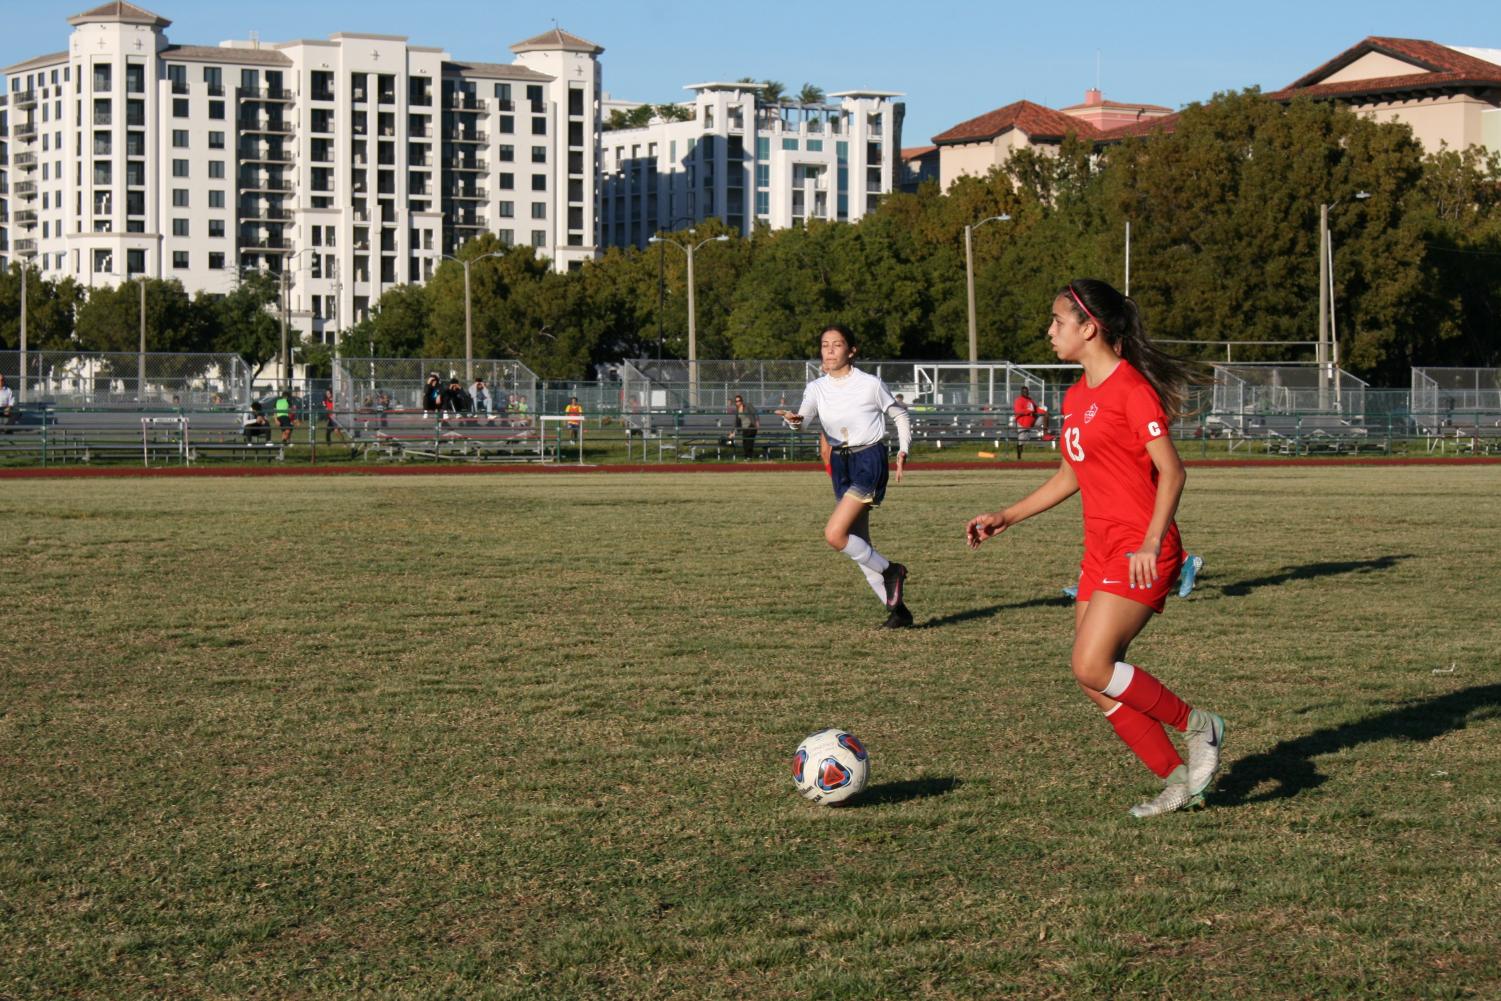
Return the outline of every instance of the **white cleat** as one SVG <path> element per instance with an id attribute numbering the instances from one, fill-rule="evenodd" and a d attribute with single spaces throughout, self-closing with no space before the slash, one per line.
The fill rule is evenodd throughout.
<path id="1" fill-rule="evenodd" d="M 1211 783 L 1219 767 L 1226 728 L 1224 720 L 1216 714 L 1203 710 L 1195 709 L 1190 712 L 1185 738 L 1189 753 L 1188 768 L 1188 787 L 1192 795 L 1201 795 Z"/>
<path id="2" fill-rule="evenodd" d="M 1188 806 L 1202 804 L 1202 796 L 1190 792 L 1187 780 L 1188 770 L 1180 764 L 1166 779 L 1163 791 L 1152 800 L 1135 805 L 1130 810 L 1131 815 L 1138 818 L 1146 818 L 1176 811 Z"/>

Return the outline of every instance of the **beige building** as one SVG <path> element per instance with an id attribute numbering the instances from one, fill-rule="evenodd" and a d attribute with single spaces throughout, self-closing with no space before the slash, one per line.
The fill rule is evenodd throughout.
<path id="1" fill-rule="evenodd" d="M 1424 40 L 1370 36 L 1282 90 L 1267 95 L 1271 99 L 1287 101 L 1300 97 L 1339 101 L 1378 121 L 1397 121 L 1409 125 L 1420 142 L 1430 152 L 1444 146 L 1457 150 L 1476 145 L 1501 154 L 1501 49 L 1444 45 Z"/>
<path id="2" fill-rule="evenodd" d="M 959 124 L 932 138 L 938 149 L 940 185 L 947 190 L 960 175 L 982 176 L 1006 162 L 1016 150 L 1032 147 L 1055 150 L 1069 134 L 1105 143 L 1170 119 L 1172 110 L 1163 106 L 1106 101 L 1098 89 L 1089 89 L 1083 103 L 1056 110 L 1028 101 L 1018 101 Z"/>

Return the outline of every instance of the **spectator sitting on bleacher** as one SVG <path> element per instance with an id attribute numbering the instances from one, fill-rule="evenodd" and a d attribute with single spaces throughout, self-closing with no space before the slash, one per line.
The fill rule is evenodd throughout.
<path id="1" fill-rule="evenodd" d="M 455 377 L 450 380 L 448 387 L 442 392 L 441 401 L 441 407 L 445 414 L 456 415 L 468 415 L 472 413 L 474 405 L 473 397 L 462 387 L 459 378 Z"/>
<path id="2" fill-rule="evenodd" d="M 242 431 L 247 444 L 255 444 L 258 437 L 262 442 L 268 445 L 271 431 L 269 422 L 259 401 L 253 401 L 242 419 Z"/>
<path id="3" fill-rule="evenodd" d="M 438 373 L 433 371 L 428 377 L 422 392 L 422 406 L 424 418 L 431 418 L 440 410 L 442 401 L 443 391 Z"/>
<path id="4" fill-rule="evenodd" d="M 488 420 L 493 420 L 495 409 L 495 402 L 494 395 L 482 377 L 476 379 L 471 389 L 473 410 L 477 414 L 483 413 Z"/>
<path id="5" fill-rule="evenodd" d="M 1029 387 L 1022 386 L 1013 406 L 1016 425 L 1018 429 L 1029 430 L 1036 428 L 1042 435 L 1047 435 L 1049 415 L 1045 406 L 1036 403 L 1031 397 Z"/>
<path id="6" fill-rule="evenodd" d="M 19 417 L 19 412 L 15 402 L 14 393 L 6 383 L 4 376 L 0 374 L 0 423 L 7 425 L 15 424 Z"/>

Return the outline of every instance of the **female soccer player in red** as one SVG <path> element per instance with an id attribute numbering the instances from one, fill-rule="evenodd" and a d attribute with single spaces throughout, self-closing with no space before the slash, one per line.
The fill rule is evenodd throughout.
<path id="1" fill-rule="evenodd" d="M 1167 593 L 1175 586 L 1184 555 L 1174 517 L 1187 475 L 1168 433 L 1170 415 L 1181 414 L 1186 396 L 1187 368 L 1155 348 L 1145 335 L 1135 302 L 1101 280 L 1072 281 L 1054 301 L 1049 337 L 1059 360 L 1081 364 L 1085 374 L 1064 396 L 1060 439 L 1065 457 L 1057 472 L 1039 488 L 1005 510 L 971 519 L 966 528 L 967 544 L 972 547 L 1080 492 L 1085 522 L 1085 550 L 1079 579 L 1071 666 L 1076 681 L 1102 710 L 1120 738 L 1166 785 L 1161 795 L 1130 810 L 1137 817 L 1154 816 L 1200 802 L 1218 767 L 1226 725 L 1218 715 L 1191 707 L 1145 670 L 1124 660 L 1128 647 L 1153 614 L 1162 612 Z M 1190 759 L 1185 765 L 1164 729 L 1164 724 L 1184 733 Z"/>
<path id="2" fill-rule="evenodd" d="M 852 367 L 856 348 L 853 333 L 841 325 L 830 325 L 820 335 L 820 352 L 824 376 L 807 384 L 799 411 L 776 410 L 792 429 L 800 428 L 804 420 L 816 416 L 831 449 L 829 460 L 836 503 L 823 532 L 827 543 L 854 561 L 890 613 L 881 628 L 907 628 L 914 622 L 904 602 L 905 565 L 888 561 L 870 542 L 869 512 L 883 501 L 888 478 L 885 417 L 889 414 L 899 436 L 894 479 L 901 481 L 911 436 L 907 411 L 897 402 L 880 379 Z"/>

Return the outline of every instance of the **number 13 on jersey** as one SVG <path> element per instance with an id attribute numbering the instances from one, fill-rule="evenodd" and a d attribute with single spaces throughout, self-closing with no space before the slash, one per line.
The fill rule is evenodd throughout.
<path id="1" fill-rule="evenodd" d="M 1083 462 L 1086 456 L 1080 441 L 1081 436 L 1079 427 L 1069 427 L 1064 430 L 1062 438 L 1066 454 L 1073 462 Z"/>

